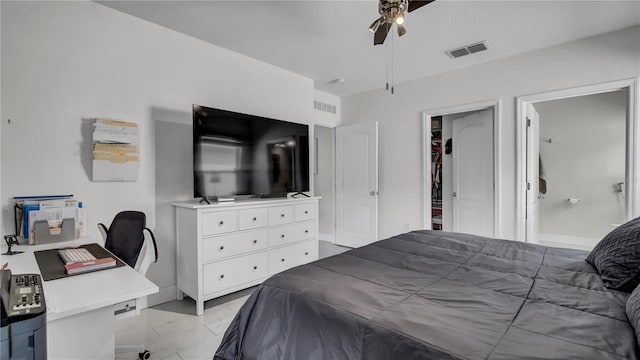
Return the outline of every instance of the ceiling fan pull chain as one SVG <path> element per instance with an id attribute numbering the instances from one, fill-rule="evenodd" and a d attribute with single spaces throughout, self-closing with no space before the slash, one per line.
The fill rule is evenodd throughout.
<path id="1" fill-rule="evenodd" d="M 393 96 L 394 92 L 394 39 L 395 35 L 394 37 L 393 27 L 391 30 L 391 93 Z"/>
<path id="2" fill-rule="evenodd" d="M 389 88 L 389 67 L 387 64 L 386 71 L 386 89 L 388 92 Z"/>
<path id="3" fill-rule="evenodd" d="M 390 90 L 390 80 L 389 82 L 390 77 L 389 75 L 390 69 L 389 71 L 390 63 L 390 53 L 388 50 L 386 61 L 387 59 L 386 74 L 386 83 L 385 90 L 388 91 Z"/>

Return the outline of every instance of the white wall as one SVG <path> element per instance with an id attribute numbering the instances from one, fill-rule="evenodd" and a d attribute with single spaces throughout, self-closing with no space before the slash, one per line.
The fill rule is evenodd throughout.
<path id="1" fill-rule="evenodd" d="M 313 115 L 314 122 L 315 124 L 327 127 L 335 127 L 340 125 L 341 121 L 341 98 L 318 90 L 314 90 L 314 100 L 319 101 L 326 104 L 335 105 L 336 107 L 336 112 L 335 114 L 318 110 L 314 110 Z"/>
<path id="2" fill-rule="evenodd" d="M 172 201 L 192 198 L 191 104 L 197 104 L 302 123 L 313 123 L 313 80 L 203 42 L 92 2 L 1 2 L 2 86 L 1 164 L 2 222 L 5 230 L 12 229 L 11 196 L 50 193 L 72 193 L 85 202 L 88 210 L 89 234 L 97 236 L 96 222 L 109 222 L 117 212 L 127 209 L 143 210 L 148 216 L 148 226 L 154 229 L 159 243 L 160 262 L 152 265 L 148 277 L 161 287 L 160 299 L 175 298 L 175 246 Z M 141 165 L 138 181 L 130 183 L 102 183 L 89 181 L 91 150 L 90 142 L 91 122 L 93 117 L 108 117 L 138 122 L 140 126 Z"/>
<path id="3" fill-rule="evenodd" d="M 601 238 L 612 229 L 611 224 L 619 224 L 625 222 L 625 200 L 615 190 L 615 183 L 625 182 L 625 164 L 627 91 L 617 91 L 615 92 L 535 103 L 535 107 L 540 116 L 540 138 L 551 139 L 551 144 L 540 140 L 540 152 L 547 180 L 547 193 L 539 203 L 539 233 L 569 235 L 590 238 Z M 581 201 L 576 205 L 569 204 L 567 198 L 577 198 Z"/>
<path id="4" fill-rule="evenodd" d="M 423 220 L 421 153 L 421 112 L 425 110 L 498 99 L 502 99 L 502 121 L 500 142 L 502 171 L 501 207 L 503 216 L 498 237 L 513 238 L 515 234 L 516 193 L 515 146 L 516 142 L 515 107 L 516 96 L 628 78 L 637 78 L 640 74 L 640 27 L 628 29 L 507 58 L 479 65 L 396 85 L 396 95 L 380 90 L 354 95 L 342 99 L 341 123 L 350 124 L 378 121 L 380 132 L 380 211 L 379 232 L 381 239 L 404 231 L 402 224 L 409 223 L 412 228 L 420 228 Z"/>

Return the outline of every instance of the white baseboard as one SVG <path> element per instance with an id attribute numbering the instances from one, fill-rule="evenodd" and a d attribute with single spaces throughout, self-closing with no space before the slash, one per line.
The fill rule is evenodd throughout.
<path id="1" fill-rule="evenodd" d="M 335 236 L 332 234 L 319 233 L 318 236 L 318 240 L 320 240 L 330 242 L 335 244 Z"/>

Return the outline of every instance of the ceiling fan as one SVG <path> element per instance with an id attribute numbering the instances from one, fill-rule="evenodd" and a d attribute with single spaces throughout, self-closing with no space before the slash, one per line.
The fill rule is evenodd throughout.
<path id="1" fill-rule="evenodd" d="M 404 26 L 405 11 L 411 12 L 436 0 L 426 0 L 422 1 L 412 0 L 379 0 L 378 10 L 381 16 L 372 23 L 369 28 L 374 34 L 374 45 L 378 45 L 383 44 L 393 24 L 395 23 L 397 27 L 398 36 L 402 36 L 407 32 Z"/>

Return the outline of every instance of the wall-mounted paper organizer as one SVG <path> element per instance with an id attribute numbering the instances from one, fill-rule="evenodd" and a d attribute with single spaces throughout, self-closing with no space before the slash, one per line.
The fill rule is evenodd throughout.
<path id="1" fill-rule="evenodd" d="M 96 119 L 94 123 L 93 132 L 93 158 L 92 181 L 137 181 L 139 166 L 139 136 L 137 123 L 108 119 Z"/>
<path id="2" fill-rule="evenodd" d="M 72 194 L 66 195 L 24 196 L 14 197 L 14 214 L 15 234 L 22 237 L 28 245 L 77 239 L 86 235 L 86 209 L 81 201 L 74 199 Z"/>
<path id="3" fill-rule="evenodd" d="M 53 226 L 46 220 L 34 221 L 34 244 L 44 244 L 62 241 L 72 240 L 76 239 L 75 232 L 75 222 L 73 218 L 67 218 L 62 220 L 60 226 Z"/>

